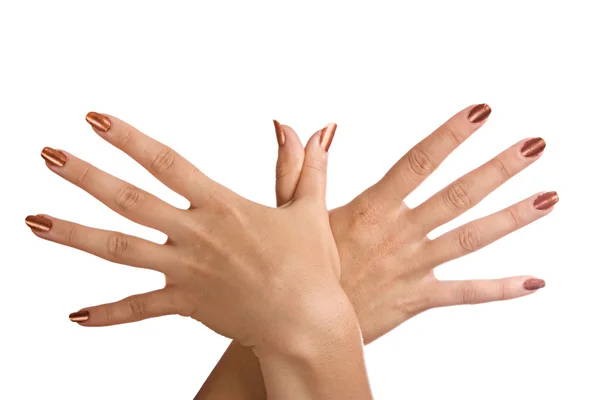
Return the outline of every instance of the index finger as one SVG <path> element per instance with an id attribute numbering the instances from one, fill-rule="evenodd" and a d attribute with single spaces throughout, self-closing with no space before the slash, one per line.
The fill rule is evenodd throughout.
<path id="1" fill-rule="evenodd" d="M 130 156 L 164 184 L 171 189 L 188 199 L 192 204 L 203 197 L 212 181 L 190 162 L 169 147 L 151 138 L 130 125 L 113 116 L 91 112 L 86 115 L 86 120 L 101 137 Z"/>
<path id="2" fill-rule="evenodd" d="M 369 190 L 376 193 L 377 198 L 386 199 L 390 207 L 396 207 L 434 171 L 438 168 L 445 158 L 478 129 L 484 123 L 491 112 L 491 108 L 486 103 L 467 107 L 452 117 L 431 134 L 416 145 L 398 161 L 380 181 Z"/>

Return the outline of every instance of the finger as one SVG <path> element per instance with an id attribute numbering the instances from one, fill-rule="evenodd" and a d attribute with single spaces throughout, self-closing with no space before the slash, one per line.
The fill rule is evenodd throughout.
<path id="1" fill-rule="evenodd" d="M 91 112 L 86 115 L 86 120 L 99 135 L 113 145 L 127 154 L 140 164 L 165 185 L 186 198 L 191 202 L 201 199 L 211 181 L 192 164 L 176 152 L 167 146 L 151 138 L 124 122 L 113 116 Z"/>
<path id="2" fill-rule="evenodd" d="M 506 235 L 519 229 L 549 214 L 559 199 L 556 192 L 546 192 L 531 197 L 493 214 L 466 224 L 424 244 L 422 253 L 426 260 L 426 264 L 431 268 L 481 249 Z"/>
<path id="3" fill-rule="evenodd" d="M 305 157 L 300 178 L 294 198 L 297 199 L 305 197 L 315 198 L 325 202 L 326 181 L 327 169 L 327 153 L 333 139 L 337 126 L 335 123 L 330 123 L 324 128 L 313 135 L 309 140 L 305 149 Z"/>
<path id="4" fill-rule="evenodd" d="M 47 161 L 46 165 L 55 173 L 84 190 L 116 212 L 135 222 L 158 230 L 168 234 L 174 231 L 174 222 L 179 219 L 181 214 L 180 210 L 159 199 L 151 194 L 113 176 L 66 152 L 55 150 L 47 147 L 42 150 L 42 157 Z"/>
<path id="5" fill-rule="evenodd" d="M 490 107 L 484 103 L 479 105 L 471 106 L 459 112 L 415 146 L 397 162 L 383 178 L 369 190 L 376 193 L 377 198 L 385 199 L 388 207 L 398 207 L 405 197 L 421 184 L 442 162 L 445 158 L 481 126 L 485 122 L 491 111 Z"/>
<path id="6" fill-rule="evenodd" d="M 304 149 L 300 140 L 294 130 L 290 126 L 280 124 L 274 120 L 277 139 L 279 146 L 278 157 L 276 167 L 276 189 L 277 207 L 289 202 L 293 197 L 298 184 L 304 161 Z"/>
<path id="7" fill-rule="evenodd" d="M 134 236 L 127 235 L 122 233 L 92 228 L 46 215 L 34 215 L 26 217 L 26 223 L 38 237 L 86 252 L 115 263 L 158 271 L 171 276 L 175 272 L 173 267 L 176 256 L 169 247 L 160 245 Z"/>
<path id="8" fill-rule="evenodd" d="M 529 276 L 519 276 L 507 278 L 484 280 L 444 281 L 440 281 L 434 295 L 432 302 L 432 307 L 438 307 L 458 305 L 488 303 L 488 302 L 508 300 L 532 294 L 545 286 L 545 281 Z"/>
<path id="9" fill-rule="evenodd" d="M 546 145 L 542 138 L 534 138 L 520 141 L 478 168 L 472 171 L 454 182 L 411 211 L 411 220 L 418 221 L 418 229 L 423 236 L 437 227 L 452 220 L 477 204 L 484 198 L 508 180 L 537 160 L 541 155 Z"/>
<path id="10" fill-rule="evenodd" d="M 86 308 L 69 315 L 70 320 L 84 326 L 92 327 L 96 326 L 108 326 L 140 321 L 145 319 L 174 314 L 178 313 L 174 300 L 173 290 L 168 288 L 141 294 L 131 296 L 117 302 Z"/>

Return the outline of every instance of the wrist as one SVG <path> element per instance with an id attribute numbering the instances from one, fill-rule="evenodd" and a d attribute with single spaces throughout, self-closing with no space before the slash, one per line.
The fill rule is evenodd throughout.
<path id="1" fill-rule="evenodd" d="M 310 329 L 302 329 L 280 338 L 280 342 L 274 346 L 257 346 L 253 348 L 261 367 L 268 398 L 289 399 L 324 399 L 337 398 L 362 399 L 371 398 L 364 360 L 362 339 L 357 319 L 352 307 L 344 308 L 318 323 L 310 325 Z"/>
<path id="2" fill-rule="evenodd" d="M 307 302 L 290 314 L 290 323 L 282 325 L 265 336 L 261 342 L 255 344 L 252 349 L 259 360 L 273 357 L 308 362 L 321 356 L 327 351 L 333 351 L 338 347 L 343 348 L 345 343 L 350 342 L 361 336 L 359 324 L 354 309 L 343 291 L 341 296 L 325 298 L 313 297 L 311 301 Z"/>

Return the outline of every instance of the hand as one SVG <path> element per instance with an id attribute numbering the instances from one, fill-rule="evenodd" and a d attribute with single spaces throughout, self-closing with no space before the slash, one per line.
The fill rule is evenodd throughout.
<path id="1" fill-rule="evenodd" d="M 415 315 L 432 308 L 462 304 L 470 304 L 512 299 L 533 293 L 544 285 L 544 281 L 528 276 L 522 276 L 488 280 L 438 281 L 432 269 L 444 263 L 478 250 L 500 238 L 548 214 L 559 198 L 555 192 L 537 194 L 494 214 L 459 227 L 433 240 L 426 238 L 430 231 L 452 220 L 474 206 L 510 178 L 540 158 L 546 143 L 540 138 L 522 140 L 504 151 L 494 158 L 451 184 L 417 207 L 410 210 L 402 200 L 442 163 L 445 158 L 484 123 L 492 110 L 486 105 L 470 106 L 459 112 L 402 157 L 380 181 L 346 205 L 330 211 L 330 223 L 339 250 L 342 266 L 342 286 L 351 300 L 360 322 L 365 342 L 369 343 Z M 303 153 L 296 134 L 290 127 L 284 126 L 285 145 L 279 147 L 277 190 L 278 201 L 284 203 L 291 198 L 293 185 L 300 177 Z"/>
<path id="2" fill-rule="evenodd" d="M 284 207 L 274 209 L 248 201 L 208 178 L 175 151 L 157 142 L 112 116 L 90 113 L 87 119 L 101 137 L 125 152 L 171 189 L 188 199 L 192 206 L 187 210 L 177 209 L 154 196 L 106 173 L 66 152 L 45 148 L 42 153 L 48 167 L 58 175 L 83 189 L 118 213 L 135 222 L 165 232 L 170 239 L 161 245 L 120 233 L 95 229 L 47 216 L 29 216 L 26 221 L 36 236 L 85 251 L 116 263 L 156 270 L 166 275 L 166 287 L 160 290 L 133 296 L 118 302 L 84 309 L 71 315 L 71 319 L 85 326 L 101 326 L 125 323 L 168 314 L 190 316 L 222 335 L 232 338 L 253 349 L 258 356 L 273 362 L 264 364 L 267 371 L 285 363 L 285 357 L 301 357 L 304 362 L 311 362 L 314 355 L 339 347 L 357 355 L 346 366 L 360 373 L 363 366 L 360 334 L 353 310 L 339 283 L 340 261 L 330 227 L 325 200 L 327 153 L 336 127 L 333 123 L 314 134 L 309 142 L 295 193 Z M 318 362 L 311 379 L 318 380 L 324 375 Z M 283 393 L 291 389 L 280 382 L 273 382 Z M 325 389 L 312 392 L 325 395 L 329 389 Z M 360 383 L 366 387 L 366 373 Z"/>
<path id="3" fill-rule="evenodd" d="M 477 250 L 549 213 L 559 197 L 553 192 L 535 195 L 493 215 L 472 222 L 447 233 L 434 240 L 427 239 L 427 234 L 435 228 L 453 219 L 475 205 L 504 182 L 539 158 L 546 145 L 541 138 L 523 140 L 472 172 L 464 176 L 416 208 L 409 209 L 402 200 L 440 165 L 447 156 L 484 123 L 492 110 L 486 104 L 469 107 L 455 115 L 401 158 L 383 179 L 346 205 L 330 212 L 330 221 L 342 263 L 342 286 L 351 300 L 359 319 L 365 343 L 369 343 L 414 316 L 430 308 L 510 299 L 530 294 L 545 285 L 542 280 L 527 276 L 490 280 L 438 281 L 432 271 L 438 265 Z M 196 399 L 249 399 L 266 398 L 260 368 L 254 357 L 238 344 L 233 342 L 198 393 Z M 292 198 L 301 173 L 305 154 L 297 135 L 290 127 L 275 123 L 279 147 L 276 190 L 278 204 L 285 204 Z"/>

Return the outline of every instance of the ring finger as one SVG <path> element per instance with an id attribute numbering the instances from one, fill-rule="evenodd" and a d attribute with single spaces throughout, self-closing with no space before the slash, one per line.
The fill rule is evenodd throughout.
<path id="1" fill-rule="evenodd" d="M 484 198 L 512 177 L 536 161 L 541 156 L 546 144 L 542 138 L 534 138 L 520 141 L 483 165 L 460 178 L 411 211 L 411 217 L 420 234 L 425 235 L 437 227 L 449 222 L 477 204 Z"/>
<path id="2" fill-rule="evenodd" d="M 169 247 L 160 245 L 137 237 L 115 232 L 88 227 L 45 215 L 27 216 L 26 223 L 38 237 L 84 251 L 115 263 L 158 271 L 168 275 L 172 275 L 174 262 L 176 256 Z"/>
<path id="3" fill-rule="evenodd" d="M 559 199 L 556 192 L 546 192 L 531 197 L 515 204 L 505 209 L 485 217 L 471 222 L 446 233 L 424 245 L 423 252 L 427 260 L 426 264 L 429 268 L 433 268 L 441 264 L 463 256 L 478 250 L 550 213 Z"/>

